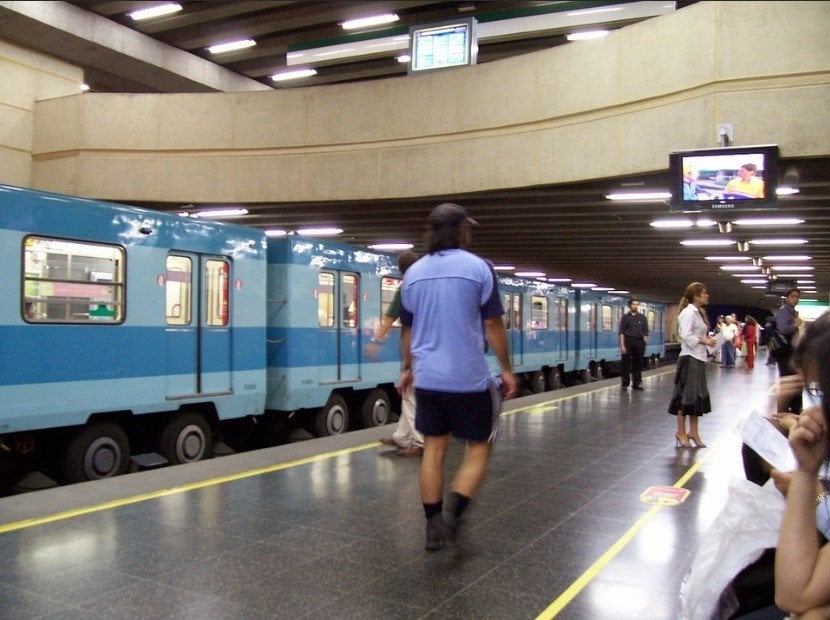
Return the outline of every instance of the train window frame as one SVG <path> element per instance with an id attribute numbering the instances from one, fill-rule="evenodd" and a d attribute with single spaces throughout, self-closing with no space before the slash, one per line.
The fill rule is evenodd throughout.
<path id="1" fill-rule="evenodd" d="M 126 320 L 127 300 L 127 252 L 123 245 L 88 240 L 32 234 L 24 237 L 21 244 L 20 309 L 22 321 L 31 324 L 120 325 Z M 55 250 L 50 254 L 55 256 L 66 255 L 66 274 L 63 278 L 44 276 L 43 271 L 49 269 L 49 249 Z M 83 264 L 83 279 L 73 278 L 73 257 Z M 50 305 L 54 308 L 63 304 L 66 309 L 62 317 L 50 317 Z M 66 295 L 48 295 L 44 297 L 43 292 L 55 292 L 55 285 L 66 290 Z M 95 293 L 104 293 L 108 288 L 109 292 L 105 297 L 95 298 Z M 42 263 L 39 274 L 35 275 L 36 263 Z M 99 261 L 112 261 L 112 268 L 106 268 L 106 264 Z M 88 292 L 87 296 L 69 294 L 72 290 L 76 293 Z M 45 254 L 41 257 L 34 257 L 35 253 Z"/>
<path id="2" fill-rule="evenodd" d="M 225 327 L 229 326 L 230 310 L 230 283 L 231 264 L 230 260 L 224 257 L 216 257 L 212 256 L 206 258 L 204 262 L 205 278 L 206 282 L 204 286 L 206 306 L 204 316 L 204 324 L 209 327 Z"/>
<path id="3" fill-rule="evenodd" d="M 193 261 L 191 257 L 170 252 L 165 259 L 165 320 L 167 325 L 176 326 L 189 326 L 192 322 L 191 308 L 192 304 L 193 276 Z M 186 261 L 189 270 L 176 269 L 179 265 L 174 264 L 182 260 L 182 267 Z M 175 297 L 176 303 L 171 304 L 171 295 L 174 291 L 178 293 Z M 178 274 L 186 274 L 186 278 L 176 275 L 171 276 L 171 273 Z M 179 311 L 177 315 L 174 311 L 178 305 Z"/>
<path id="4" fill-rule="evenodd" d="M 656 322 L 655 322 L 657 314 L 656 310 L 648 310 L 648 324 L 649 332 L 653 332 L 655 328 Z"/>
<path id="5" fill-rule="evenodd" d="M 341 307 L 343 310 L 340 320 L 340 325 L 341 329 L 356 329 L 360 324 L 360 276 L 357 272 L 341 271 L 339 279 L 339 292 Z M 351 299 L 345 297 L 350 291 Z M 352 278 L 352 283 L 347 281 Z M 344 304 L 348 301 L 348 305 Z"/>
<path id="6" fill-rule="evenodd" d="M 335 328 L 335 296 L 336 274 L 332 271 L 319 271 L 317 279 L 317 285 L 318 327 L 323 328 Z M 323 286 L 330 287 L 330 291 L 324 291 Z M 325 283 L 324 280 L 331 280 Z"/>
<path id="7" fill-rule="evenodd" d="M 531 297 L 531 329 L 536 330 L 547 330 L 549 323 L 549 306 L 547 296 L 533 295 Z M 537 302 L 542 306 L 541 309 L 537 309 Z"/>
<path id="8" fill-rule="evenodd" d="M 613 330 L 613 319 L 614 319 L 612 306 L 609 304 L 601 304 L 601 327 L 602 331 L 608 332 Z"/>
<path id="9" fill-rule="evenodd" d="M 380 279 L 380 317 L 388 316 L 386 315 L 393 302 L 396 294 L 402 284 L 403 278 L 391 276 L 382 276 Z M 393 328 L 401 328 L 401 323 L 400 318 L 396 317 L 391 326 Z"/>

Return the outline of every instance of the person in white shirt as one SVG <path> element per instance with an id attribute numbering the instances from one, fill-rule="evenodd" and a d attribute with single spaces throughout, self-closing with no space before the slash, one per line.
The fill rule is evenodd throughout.
<path id="1" fill-rule="evenodd" d="M 726 315 L 722 329 L 723 341 L 721 356 L 722 362 L 722 367 L 735 367 L 735 357 L 734 339 L 737 333 L 737 327 L 731 315 Z"/>
<path id="2" fill-rule="evenodd" d="M 709 320 L 703 308 L 708 302 L 709 294 L 706 286 L 698 281 L 687 285 L 679 304 L 678 329 L 681 345 L 674 382 L 674 392 L 667 412 L 677 417 L 676 447 L 692 447 L 692 441 L 698 447 L 706 447 L 698 433 L 698 418 L 711 411 L 711 407 L 706 379 L 707 346 L 715 346 L 715 339 L 709 335 Z M 685 421 L 689 417 L 689 429 L 687 433 Z"/>

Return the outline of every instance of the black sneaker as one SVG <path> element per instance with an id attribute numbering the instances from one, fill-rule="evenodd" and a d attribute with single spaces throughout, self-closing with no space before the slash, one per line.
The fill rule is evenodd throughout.
<path id="1" fill-rule="evenodd" d="M 445 528 L 443 516 L 441 513 L 428 518 L 426 526 L 425 549 L 431 551 L 442 550 L 444 543 Z"/>

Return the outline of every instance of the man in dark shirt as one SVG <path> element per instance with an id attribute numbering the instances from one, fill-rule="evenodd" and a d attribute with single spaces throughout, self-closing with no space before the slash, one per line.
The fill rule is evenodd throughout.
<path id="1" fill-rule="evenodd" d="M 775 315 L 775 326 L 778 332 L 784 337 L 787 342 L 786 346 L 775 354 L 780 377 L 782 378 L 798 374 L 791 364 L 794 347 L 794 339 L 803 321 L 799 317 L 795 307 L 800 299 L 800 291 L 794 288 L 786 291 L 784 302 Z M 800 413 L 802 408 L 801 390 L 799 385 L 796 394 L 789 395 L 783 394 L 779 396 L 779 407 L 783 406 L 784 410 L 794 413 Z M 782 388 L 783 393 L 788 391 Z"/>
<path id="2" fill-rule="evenodd" d="M 641 373 L 646 345 L 648 337 L 648 327 L 646 317 L 638 312 L 640 301 L 632 298 L 629 302 L 629 312 L 623 315 L 619 327 L 619 335 L 621 355 L 621 387 L 625 391 L 631 381 L 633 390 L 643 390 L 641 383 Z"/>

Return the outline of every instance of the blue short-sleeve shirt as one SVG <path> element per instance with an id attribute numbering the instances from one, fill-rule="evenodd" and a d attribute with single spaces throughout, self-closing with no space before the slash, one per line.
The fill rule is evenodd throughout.
<path id="1" fill-rule="evenodd" d="M 402 286 L 402 323 L 412 328 L 410 345 L 414 366 L 414 384 L 416 388 L 459 393 L 480 392 L 488 389 L 489 366 L 484 351 L 483 320 L 503 314 L 495 272 L 491 263 L 463 249 L 449 249 L 424 256 L 407 270 Z"/>

